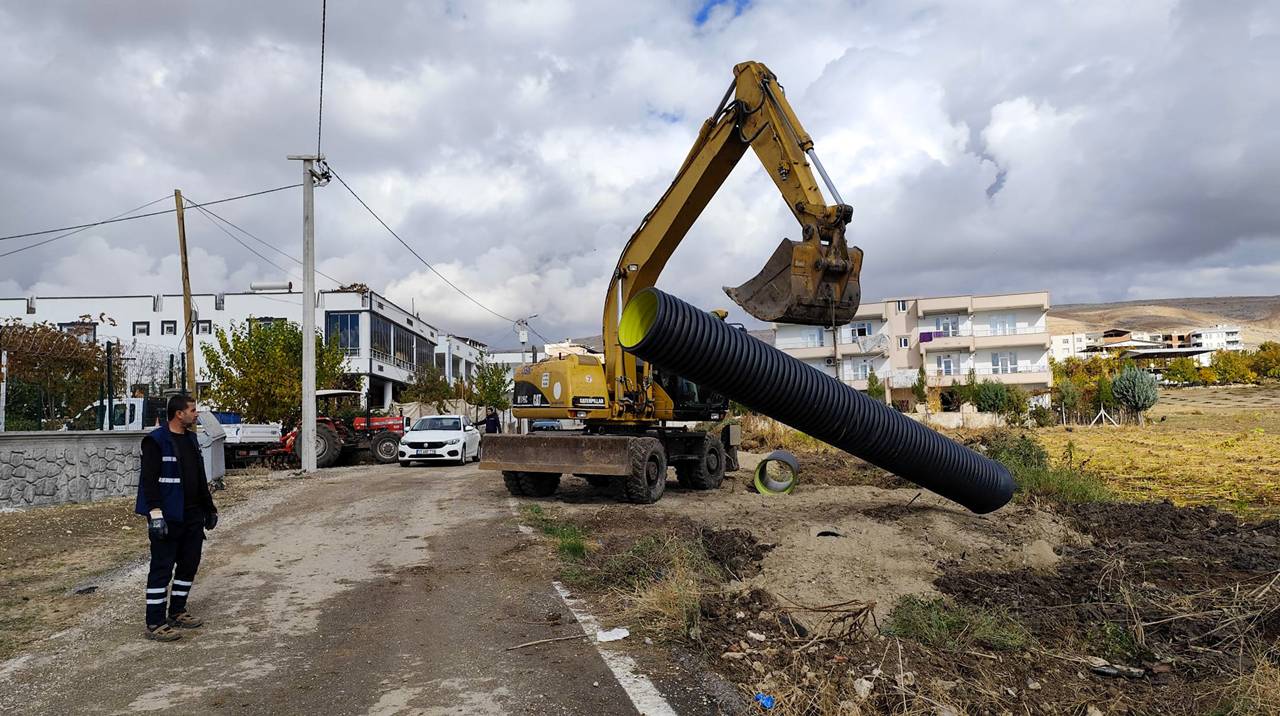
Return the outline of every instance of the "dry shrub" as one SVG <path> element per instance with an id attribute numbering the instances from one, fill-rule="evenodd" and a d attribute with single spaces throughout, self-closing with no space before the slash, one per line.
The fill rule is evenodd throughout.
<path id="1" fill-rule="evenodd" d="M 1258 654 L 1255 660 L 1256 666 L 1253 670 L 1238 677 L 1227 687 L 1225 693 L 1227 704 L 1220 712 L 1230 716 L 1261 716 L 1280 713 L 1280 666 L 1275 663 L 1274 656 L 1266 654 Z"/>
<path id="2" fill-rule="evenodd" d="M 744 450 L 763 452 L 780 449 L 803 452 L 840 452 L 839 450 L 819 440 L 766 416 L 750 414 L 743 416 L 740 421 L 743 437 L 741 446 Z"/>

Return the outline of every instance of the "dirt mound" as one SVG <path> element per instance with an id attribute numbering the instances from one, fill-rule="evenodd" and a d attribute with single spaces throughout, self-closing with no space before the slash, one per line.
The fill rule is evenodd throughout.
<path id="1" fill-rule="evenodd" d="M 759 542 L 751 533 L 743 529 L 729 529 L 717 530 L 703 527 L 699 532 L 703 547 L 708 557 L 737 580 L 760 573 L 760 562 L 769 551 L 773 549 L 774 545 Z"/>

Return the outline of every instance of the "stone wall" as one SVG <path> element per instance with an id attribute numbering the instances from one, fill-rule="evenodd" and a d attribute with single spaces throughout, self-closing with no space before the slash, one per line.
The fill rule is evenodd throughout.
<path id="1" fill-rule="evenodd" d="M 44 432 L 0 432 L 0 507 L 24 507 L 96 500 L 135 494 L 140 470 L 140 444 L 145 432 L 119 431 L 48 431 Z"/>

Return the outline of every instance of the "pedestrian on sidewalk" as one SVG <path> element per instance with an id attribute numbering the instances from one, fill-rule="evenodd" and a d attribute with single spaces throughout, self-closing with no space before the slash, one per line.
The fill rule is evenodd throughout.
<path id="1" fill-rule="evenodd" d="M 148 518 L 151 560 L 146 587 L 146 637 L 157 641 L 174 641 L 182 637 L 178 629 L 195 629 L 203 623 L 187 611 L 187 601 L 200 562 L 205 529 L 215 529 L 219 516 L 212 498 L 194 428 L 198 414 L 194 399 L 186 395 L 175 395 L 168 400 L 167 422 L 143 438 L 141 469 L 135 511 Z"/>
<path id="2" fill-rule="evenodd" d="M 494 408 L 488 407 L 484 423 L 486 434 L 501 433 L 501 421 Z"/>

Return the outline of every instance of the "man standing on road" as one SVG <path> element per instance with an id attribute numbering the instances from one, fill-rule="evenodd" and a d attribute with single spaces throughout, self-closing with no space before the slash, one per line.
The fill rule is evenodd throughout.
<path id="1" fill-rule="evenodd" d="M 489 407 L 484 421 L 485 433 L 490 434 L 501 432 L 501 422 L 494 408 Z"/>
<path id="2" fill-rule="evenodd" d="M 186 611 L 186 603 L 200 562 L 205 529 L 214 529 L 219 516 L 210 492 L 197 439 L 193 428 L 198 414 L 194 399 L 185 395 L 175 395 L 169 399 L 167 406 L 168 423 L 157 428 L 143 439 L 141 471 L 135 511 L 148 518 L 151 560 L 146 589 L 146 637 L 157 641 L 174 641 L 182 636 L 176 629 L 195 629 L 203 622 Z"/>

